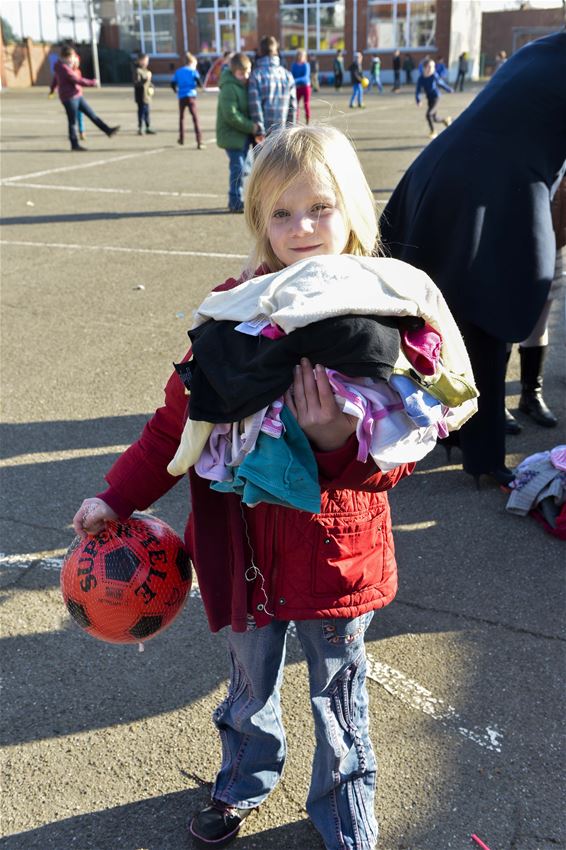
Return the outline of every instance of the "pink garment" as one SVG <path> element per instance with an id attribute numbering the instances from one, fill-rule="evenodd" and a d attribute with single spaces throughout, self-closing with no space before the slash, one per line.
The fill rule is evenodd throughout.
<path id="1" fill-rule="evenodd" d="M 277 438 L 281 437 L 285 430 L 285 426 L 281 420 L 281 411 L 284 405 L 283 397 L 274 401 L 268 408 L 261 426 L 261 431 L 273 437 Z"/>
<path id="2" fill-rule="evenodd" d="M 440 359 L 442 340 L 440 333 L 426 323 L 422 328 L 411 330 L 402 330 L 401 335 L 402 346 L 405 355 L 416 371 L 423 375 L 434 375 Z"/>
<path id="3" fill-rule="evenodd" d="M 559 445 L 550 450 L 550 460 L 553 466 L 558 470 L 562 471 L 566 471 L 566 445 Z"/>
<path id="4" fill-rule="evenodd" d="M 279 339 L 287 335 L 278 325 L 274 324 L 269 324 L 261 330 L 260 335 L 264 336 L 273 340 Z"/>

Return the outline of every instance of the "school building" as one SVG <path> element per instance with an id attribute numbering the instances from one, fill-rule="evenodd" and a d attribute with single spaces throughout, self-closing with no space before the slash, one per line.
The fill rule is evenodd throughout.
<path id="1" fill-rule="evenodd" d="M 403 57 L 410 53 L 415 65 L 426 55 L 442 56 L 449 67 L 449 79 L 455 79 L 458 56 L 463 52 L 468 53 L 471 78 L 477 77 L 481 69 L 482 3 L 476 0 L 319 0 L 97 0 L 97 13 L 102 23 L 100 44 L 132 52 L 142 50 L 150 55 L 152 68 L 157 77 L 169 74 L 172 66 L 178 64 L 183 53 L 189 50 L 201 60 L 214 60 L 226 50 L 254 53 L 263 34 L 274 35 L 279 41 L 283 57 L 291 57 L 298 47 L 306 47 L 310 58 L 318 58 L 322 75 L 331 72 L 333 58 L 337 49 L 344 49 L 346 69 L 359 49 L 364 55 L 364 65 L 368 68 L 372 55 L 379 55 L 382 63 L 382 79 L 387 83 L 392 77 L 391 63 L 394 51 L 399 50 Z M 490 9 L 501 8 L 506 4 L 491 0 Z"/>

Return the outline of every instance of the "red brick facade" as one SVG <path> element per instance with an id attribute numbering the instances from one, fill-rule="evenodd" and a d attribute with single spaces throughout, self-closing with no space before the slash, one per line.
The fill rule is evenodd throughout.
<path id="1" fill-rule="evenodd" d="M 483 57 L 485 74 L 489 74 L 493 69 L 496 56 L 501 50 L 505 50 L 508 56 L 525 44 L 535 39 L 556 31 L 566 24 L 564 11 L 559 7 L 548 9 L 524 9 L 520 10 L 482 13 L 482 24 L 481 53 Z"/>

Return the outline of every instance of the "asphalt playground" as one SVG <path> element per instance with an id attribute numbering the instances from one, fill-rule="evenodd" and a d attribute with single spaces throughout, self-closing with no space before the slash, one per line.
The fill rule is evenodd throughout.
<path id="1" fill-rule="evenodd" d="M 206 150 L 197 151 L 190 124 L 184 148 L 177 146 L 175 98 L 170 90 L 158 88 L 153 105 L 154 136 L 137 137 L 133 93 L 125 87 L 86 92 L 89 102 L 108 124 L 121 124 L 121 132 L 110 140 L 87 124 L 87 153 L 69 152 L 63 108 L 43 88 L 1 93 L 2 266 L 0 586 L 3 672 L 1 850 L 187 850 L 186 817 L 205 803 L 221 755 L 210 717 L 226 688 L 227 667 L 223 636 L 209 634 L 196 586 L 179 619 L 138 653 L 137 647 L 104 644 L 83 633 L 69 618 L 58 588 L 61 559 L 73 537 L 70 521 L 82 499 L 103 490 L 103 474 L 159 404 L 172 363 L 185 353 L 192 311 L 211 287 L 241 269 L 249 246 L 243 218 L 227 214 L 227 157 L 214 142 L 215 94 L 198 97 Z M 378 812 L 381 834 L 379 850 L 472 850 L 474 833 L 492 850 L 557 850 L 566 846 L 563 794 L 564 546 L 531 520 L 506 513 L 506 494 L 486 479 L 479 490 L 460 468 L 457 450 L 449 460 L 439 447 L 391 495 L 400 579 L 397 601 L 374 617 L 367 639 L 372 733 L 379 760 Z M 248 819 L 235 846 L 243 850 L 323 850 L 305 810 L 313 743 L 305 665 L 291 631 L 283 698 L 290 756 L 282 782 L 262 808 Z M 416 110 L 411 92 L 366 96 L 366 110 L 348 110 L 348 91 L 322 90 L 313 99 L 314 120 L 334 124 L 352 137 L 378 203 L 384 204 L 406 168 L 428 142 L 423 110 Z M 508 465 L 565 441 L 564 301 L 553 309 L 545 397 L 562 422 L 555 430 L 542 429 L 519 415 L 525 430 L 508 441 Z M 188 508 L 185 478 L 152 509 L 181 533 Z M 442 97 L 440 114 L 459 115 L 477 90 Z M 508 376 L 508 407 L 517 408 L 519 359 L 514 351 Z"/>

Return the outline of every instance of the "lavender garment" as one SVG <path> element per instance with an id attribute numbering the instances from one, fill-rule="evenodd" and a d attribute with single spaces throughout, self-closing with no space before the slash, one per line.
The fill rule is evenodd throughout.
<path id="1" fill-rule="evenodd" d="M 232 467 L 239 465 L 248 454 L 255 449 L 258 435 L 262 431 L 275 438 L 280 438 L 285 430 L 281 417 L 281 411 L 283 407 L 283 399 L 281 398 L 240 423 L 221 423 L 215 425 L 200 457 L 195 464 L 195 471 L 200 477 L 214 481 L 231 481 L 233 477 Z"/>

